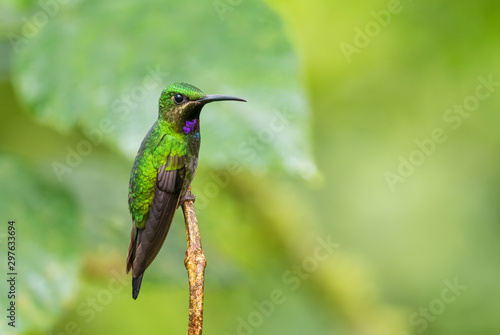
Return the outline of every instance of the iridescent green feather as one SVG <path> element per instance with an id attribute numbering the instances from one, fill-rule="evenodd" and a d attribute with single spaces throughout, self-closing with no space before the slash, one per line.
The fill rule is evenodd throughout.
<path id="1" fill-rule="evenodd" d="M 171 130 L 171 125 L 161 120 L 155 123 L 143 142 L 135 161 L 131 176 L 131 180 L 129 190 L 129 207 L 137 227 L 142 229 L 146 222 L 151 205 L 153 201 L 154 193 L 154 186 L 159 168 L 167 163 L 167 156 L 176 156 L 181 157 L 186 155 L 187 149 L 181 135 Z M 183 167 L 183 160 L 171 160 L 164 170 L 175 170 Z"/>

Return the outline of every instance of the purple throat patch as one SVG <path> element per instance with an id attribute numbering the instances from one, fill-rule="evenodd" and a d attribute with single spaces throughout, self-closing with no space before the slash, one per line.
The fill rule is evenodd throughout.
<path id="1" fill-rule="evenodd" d="M 185 134 L 189 134 L 189 133 L 197 128 L 197 119 L 195 119 L 191 121 L 186 121 L 186 123 L 184 127 L 183 126 L 183 130 Z"/>

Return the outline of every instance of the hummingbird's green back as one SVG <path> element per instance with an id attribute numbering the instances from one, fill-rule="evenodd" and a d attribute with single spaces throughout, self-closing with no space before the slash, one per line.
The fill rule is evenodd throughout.
<path id="1" fill-rule="evenodd" d="M 166 164 L 165 171 L 180 169 L 181 160 L 172 160 L 166 166 L 167 157 L 172 156 L 182 157 L 187 153 L 186 143 L 182 137 L 182 135 L 175 132 L 170 124 L 162 120 L 158 120 L 149 131 L 142 144 L 135 161 L 131 174 L 129 189 L 129 208 L 136 225 L 139 228 L 143 228 L 147 218 L 153 200 L 154 192 L 154 185 L 156 181 L 156 176 L 160 167 Z"/>

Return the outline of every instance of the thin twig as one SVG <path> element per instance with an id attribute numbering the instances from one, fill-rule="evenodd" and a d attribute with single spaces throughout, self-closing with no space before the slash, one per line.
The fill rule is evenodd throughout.
<path id="1" fill-rule="evenodd" d="M 202 249 L 196 214 L 193 202 L 193 200 L 187 200 L 182 205 L 185 221 L 187 240 L 187 248 L 184 262 L 188 273 L 190 297 L 189 310 L 189 314 L 188 335 L 202 335 L 203 313 L 204 279 L 204 272 L 206 265 L 206 261 L 204 253 Z"/>

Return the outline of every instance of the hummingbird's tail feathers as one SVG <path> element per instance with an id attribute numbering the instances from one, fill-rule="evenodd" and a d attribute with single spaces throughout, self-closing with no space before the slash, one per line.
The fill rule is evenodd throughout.
<path id="1" fill-rule="evenodd" d="M 136 300 L 139 294 L 140 289 L 144 273 L 142 273 L 136 278 L 132 278 L 132 296 L 134 300 Z"/>
<path id="2" fill-rule="evenodd" d="M 136 228 L 135 224 L 135 220 L 134 219 L 133 226 L 131 232 L 131 238 L 129 246 L 127 259 L 126 262 L 126 273 L 128 274 L 130 271 L 132 267 L 133 262 L 135 255 L 135 237 L 137 228 Z"/>
<path id="3" fill-rule="evenodd" d="M 137 229 L 135 225 L 135 220 L 134 225 L 132 229 L 131 236 L 131 241 L 129 247 L 129 253 L 127 259 L 127 274 L 132 268 L 132 296 L 134 300 L 137 299 L 141 286 L 144 273 L 144 269 L 141 274 L 134 278 L 134 273 L 138 269 L 133 268 L 133 264 L 136 257 L 136 251 L 141 239 L 142 230 Z"/>

